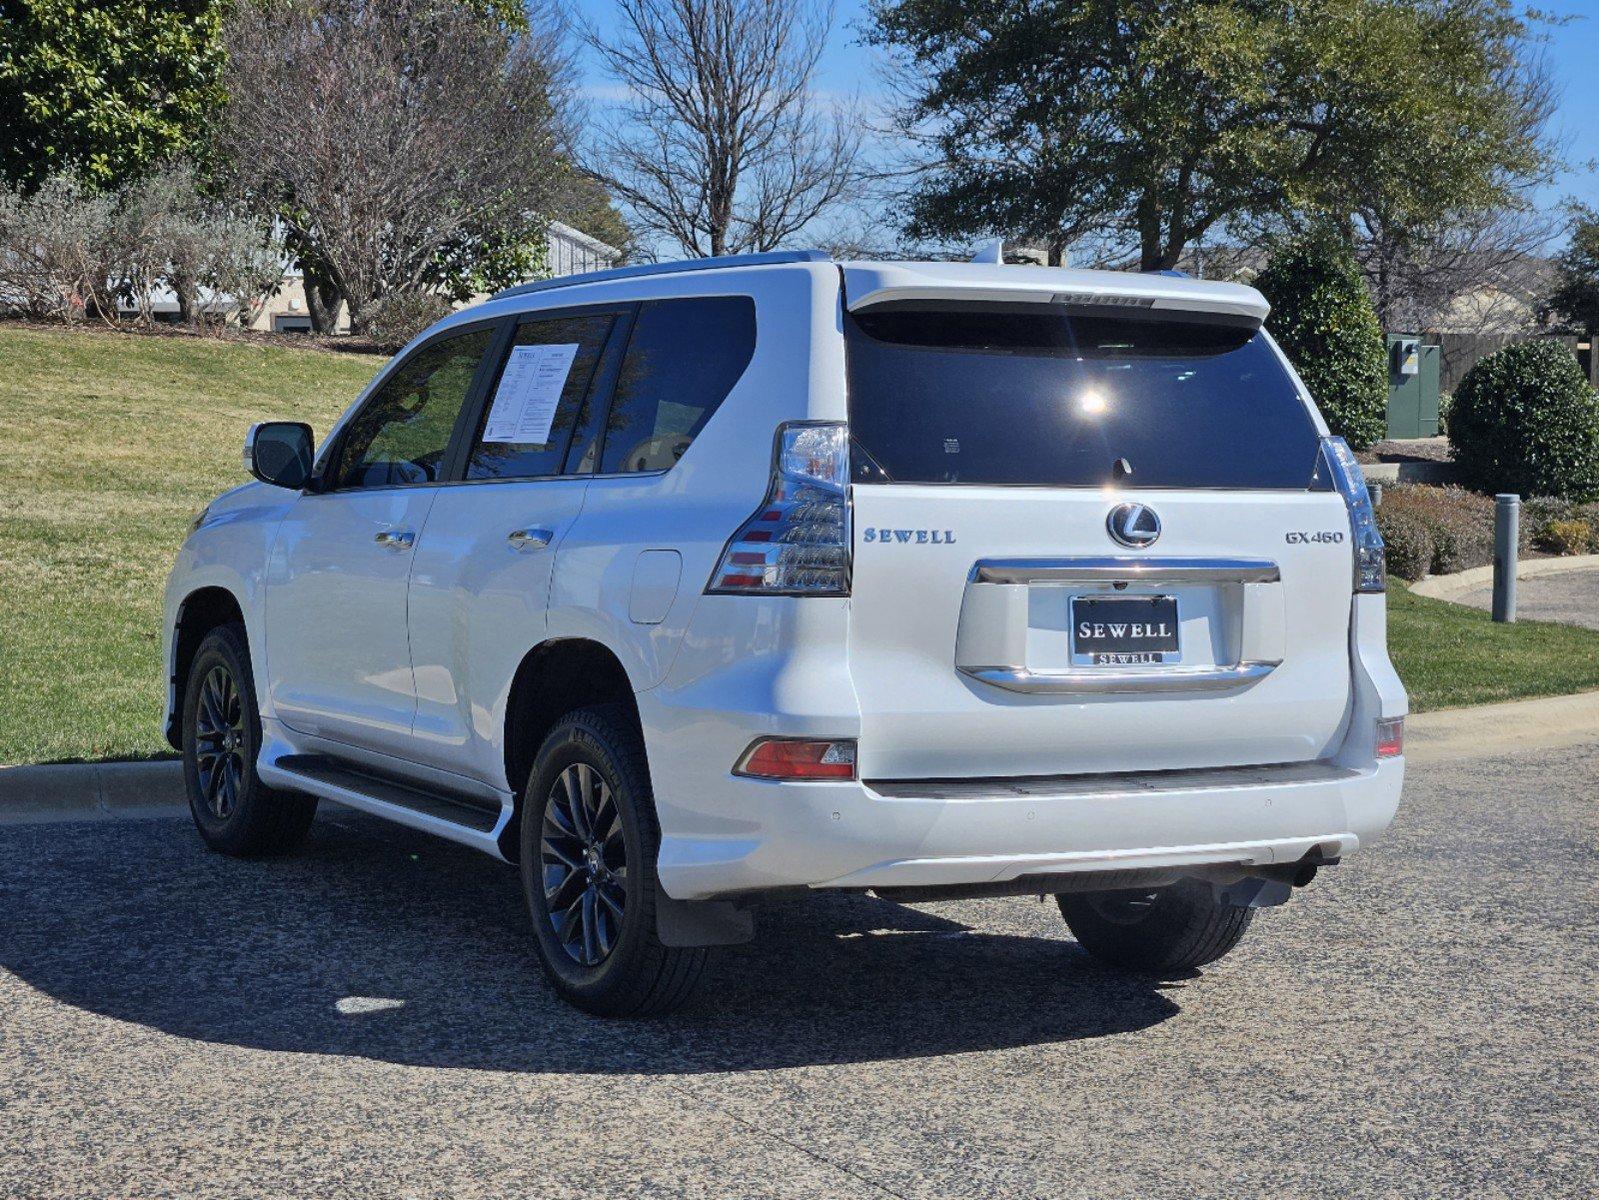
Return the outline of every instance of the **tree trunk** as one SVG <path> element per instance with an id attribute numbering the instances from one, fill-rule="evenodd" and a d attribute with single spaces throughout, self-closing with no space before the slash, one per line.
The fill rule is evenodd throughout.
<path id="1" fill-rule="evenodd" d="M 175 271 L 168 279 L 176 300 L 180 321 L 185 325 L 192 328 L 198 324 L 197 299 L 197 289 L 192 279 L 187 274 Z"/>
<path id="2" fill-rule="evenodd" d="M 339 308 L 344 299 L 335 281 L 309 262 L 301 262 L 308 314 L 310 317 L 313 331 L 319 334 L 332 334 L 336 332 Z"/>
<path id="3" fill-rule="evenodd" d="M 1155 271 L 1163 268 L 1164 248 L 1161 233 L 1161 214 L 1159 202 L 1153 194 L 1146 192 L 1141 198 L 1137 207 L 1137 220 L 1140 243 L 1140 271 Z"/>
<path id="4" fill-rule="evenodd" d="M 1054 267 L 1064 266 L 1065 250 L 1065 242 L 1059 239 L 1050 241 L 1047 247 L 1047 265 Z"/>

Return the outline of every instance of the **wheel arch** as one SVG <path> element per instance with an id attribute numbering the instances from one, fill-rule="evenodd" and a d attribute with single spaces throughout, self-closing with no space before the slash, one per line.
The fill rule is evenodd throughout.
<path id="1" fill-rule="evenodd" d="M 199 646 L 211 631 L 223 625 L 236 623 L 242 628 L 248 647 L 248 634 L 242 606 L 237 596 L 226 587 L 211 585 L 198 588 L 185 596 L 178 608 L 174 626 L 173 647 L 169 669 L 169 693 L 171 697 L 164 732 L 168 744 L 179 750 L 182 746 L 180 724 L 188 673 Z"/>
<path id="2" fill-rule="evenodd" d="M 553 638 L 533 647 L 522 659 L 513 678 L 506 705 L 503 738 L 506 780 L 515 797 L 515 813 L 499 837 L 501 854 L 512 863 L 519 857 L 518 832 L 523 795 L 533 762 L 548 733 L 563 716 L 576 709 L 601 704 L 617 704 L 623 707 L 637 727 L 639 719 L 634 687 L 620 658 L 605 644 L 585 637 Z"/>

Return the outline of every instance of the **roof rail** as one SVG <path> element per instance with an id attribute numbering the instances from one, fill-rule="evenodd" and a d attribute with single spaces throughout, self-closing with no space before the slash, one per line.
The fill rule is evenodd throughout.
<path id="1" fill-rule="evenodd" d="M 641 264 L 553 278 L 514 286 L 495 293 L 489 300 L 497 300 L 582 284 L 733 267 L 763 266 L 810 262 L 830 262 L 832 257 L 825 252 L 813 249 L 759 253 L 690 259 L 652 264 Z"/>

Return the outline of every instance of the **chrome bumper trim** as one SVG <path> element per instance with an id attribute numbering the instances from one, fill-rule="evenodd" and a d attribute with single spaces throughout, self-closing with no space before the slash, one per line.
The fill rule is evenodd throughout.
<path id="1" fill-rule="evenodd" d="M 1144 692 L 1224 690 L 1250 684 L 1270 674 L 1280 662 L 1244 662 L 1231 666 L 1171 667 L 1131 670 L 1108 668 L 1086 669 L 1061 672 L 1033 672 L 1024 668 L 959 666 L 961 673 L 980 682 L 1009 691 L 1028 694 L 1102 694 Z"/>
<path id="2" fill-rule="evenodd" d="M 1247 583 L 1271 583 L 1280 581 L 1280 566 L 1269 559 L 1107 556 L 1052 559 L 1002 559 L 982 560 L 976 563 L 973 575 L 976 582 L 1009 584 L 1071 582 Z"/>

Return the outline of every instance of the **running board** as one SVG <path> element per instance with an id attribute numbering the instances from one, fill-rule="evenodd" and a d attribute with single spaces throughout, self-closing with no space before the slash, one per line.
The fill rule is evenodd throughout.
<path id="1" fill-rule="evenodd" d="M 320 754 L 291 754 L 258 763 L 258 775 L 268 786 L 311 794 L 502 858 L 498 836 L 511 817 L 512 807 L 475 797 L 422 790 L 412 785 L 374 775 Z"/>

